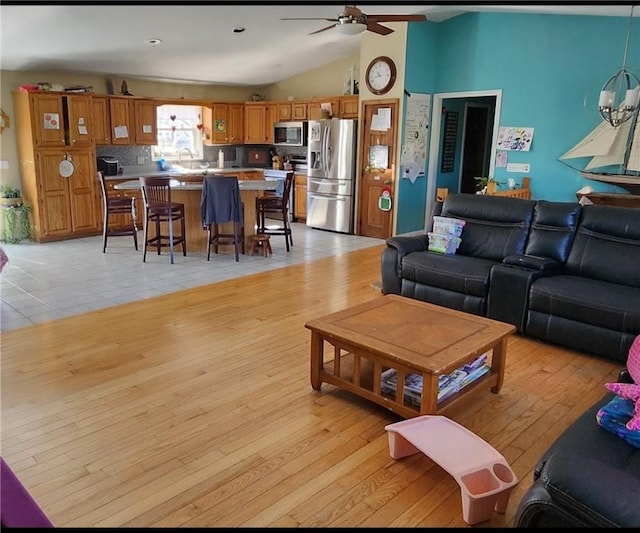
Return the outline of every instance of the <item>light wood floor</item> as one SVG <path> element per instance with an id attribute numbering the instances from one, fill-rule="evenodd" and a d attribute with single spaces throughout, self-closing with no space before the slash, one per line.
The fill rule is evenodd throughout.
<path id="1" fill-rule="evenodd" d="M 459 486 L 445 471 L 420 454 L 394 462 L 389 455 L 385 425 L 401 419 L 383 408 L 325 384 L 320 393 L 313 391 L 309 381 L 309 332 L 303 325 L 309 319 L 381 296 L 374 286 L 379 279 L 381 246 L 341 255 L 2 333 L 2 454 L 56 526 L 262 526 L 463 526 Z M 479 393 L 447 415 L 483 437 L 506 457 L 520 481 L 512 494 L 507 511 L 480 526 L 499 527 L 512 525 L 517 504 L 530 484 L 532 467 L 555 437 L 605 392 L 603 382 L 616 380 L 619 364 L 515 335 L 509 341 L 505 382 L 500 394 Z"/>

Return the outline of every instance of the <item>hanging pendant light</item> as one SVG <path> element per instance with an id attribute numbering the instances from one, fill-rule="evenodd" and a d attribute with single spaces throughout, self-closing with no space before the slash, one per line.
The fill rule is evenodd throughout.
<path id="1" fill-rule="evenodd" d="M 640 101 L 640 79 L 632 73 L 626 67 L 634 6 L 632 6 L 629 21 L 622 68 L 605 83 L 601 90 L 598 105 L 600 114 L 603 120 L 609 123 L 615 128 L 632 117 L 638 108 Z"/>

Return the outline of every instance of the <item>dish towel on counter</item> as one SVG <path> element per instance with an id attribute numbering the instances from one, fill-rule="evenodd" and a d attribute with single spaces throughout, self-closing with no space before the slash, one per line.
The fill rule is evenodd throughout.
<path id="1" fill-rule="evenodd" d="M 236 222 L 243 223 L 243 217 L 238 180 L 237 176 L 205 176 L 203 184 L 201 203 L 201 218 L 204 229 L 210 224 L 220 224 L 228 222 Z"/>

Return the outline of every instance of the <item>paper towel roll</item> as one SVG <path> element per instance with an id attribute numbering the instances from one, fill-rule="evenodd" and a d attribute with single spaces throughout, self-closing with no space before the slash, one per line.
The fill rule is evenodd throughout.
<path id="1" fill-rule="evenodd" d="M 224 168 L 224 153 L 222 149 L 220 149 L 218 155 L 218 168 Z"/>

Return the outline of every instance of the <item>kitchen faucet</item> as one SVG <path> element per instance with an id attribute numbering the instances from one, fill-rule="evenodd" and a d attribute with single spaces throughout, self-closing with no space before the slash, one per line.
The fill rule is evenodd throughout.
<path id="1" fill-rule="evenodd" d="M 181 156 L 184 150 L 185 151 L 186 150 L 190 156 L 192 163 L 194 155 L 191 149 L 187 147 L 184 147 L 179 149 L 177 154 L 178 156 L 178 163 L 181 164 Z"/>

